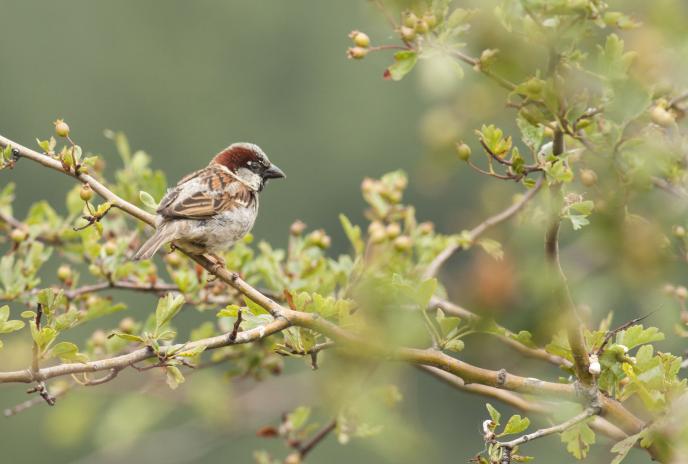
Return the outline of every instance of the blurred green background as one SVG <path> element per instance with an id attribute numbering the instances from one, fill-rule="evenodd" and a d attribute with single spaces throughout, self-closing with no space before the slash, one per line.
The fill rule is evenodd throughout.
<path id="1" fill-rule="evenodd" d="M 133 148 L 145 150 L 153 157 L 153 167 L 166 171 L 169 183 L 206 164 L 212 155 L 234 141 L 257 142 L 288 175 L 288 180 L 271 183 L 263 195 L 254 237 L 284 247 L 290 223 L 299 218 L 313 228 L 325 228 L 333 237 L 333 254 L 348 246 L 336 217 L 342 212 L 361 224 L 363 204 L 358 189 L 363 178 L 402 168 L 411 175 L 407 201 L 417 206 L 419 220 L 434 220 L 439 230 L 449 233 L 473 226 L 488 214 L 504 207 L 520 187 L 480 178 L 467 170 L 452 155 L 450 144 L 463 137 L 473 145 L 472 131 L 484 122 L 502 123 L 513 130 L 513 114 L 504 108 L 505 92 L 468 69 L 462 82 L 431 63 L 399 84 L 382 80 L 382 72 L 391 58 L 380 54 L 352 63 L 345 58 L 349 30 L 363 29 L 377 42 L 394 40 L 381 14 L 368 1 L 180 1 L 1 1 L 0 130 L 3 135 L 29 146 L 52 133 L 52 120 L 65 117 L 77 142 L 115 166 L 120 162 L 111 142 L 102 135 L 105 129 L 125 131 Z M 302 403 L 317 405 L 322 392 L 318 378 L 339 375 L 324 368 L 313 373 L 301 360 L 288 361 L 285 375 L 262 382 L 224 380 L 221 370 L 194 374 L 178 391 L 169 391 L 163 384 L 129 371 L 107 386 L 73 392 L 51 408 L 40 405 L 14 417 L 0 419 L 0 447 L 10 463 L 106 463 L 115 462 L 178 463 L 251 462 L 253 449 L 264 448 L 285 456 L 282 444 L 254 436 L 258 426 L 278 423 L 280 414 Z M 377 437 L 340 446 L 331 438 L 313 452 L 309 462 L 464 462 L 482 448 L 479 425 L 486 416 L 483 400 L 454 390 L 412 369 L 378 370 L 372 375 L 381 383 L 398 378 L 405 399 L 398 407 L 398 421 Z M 541 230 L 537 224 L 523 224 L 492 235 L 506 242 L 506 262 L 495 263 L 477 251 L 453 260 L 444 280 L 453 296 L 477 311 L 494 309 L 512 329 L 538 326 L 542 336 L 552 327 L 547 312 L 522 294 L 522 274 L 542 271 Z M 625 317 L 664 307 L 652 322 L 669 333 L 677 314 L 657 290 L 675 268 L 663 261 L 635 269 L 637 263 L 619 262 L 611 251 L 586 261 L 585 250 L 592 243 L 603 249 L 618 238 L 618 230 L 602 228 L 583 243 L 571 243 L 563 252 L 578 300 L 592 306 L 594 321 L 613 309 Z M 679 56 L 686 45 L 686 5 L 679 0 L 616 2 L 648 24 L 644 30 L 628 35 L 628 44 Z M 17 215 L 22 218 L 31 202 L 47 198 L 59 211 L 72 181 L 24 160 L 13 172 L 0 175 L 0 188 L 11 180 L 17 182 Z M 485 47 L 509 49 L 503 71 L 519 79 L 542 58 L 540 53 L 508 43 L 487 7 L 469 41 L 473 55 Z M 464 356 L 483 365 L 556 379 L 557 370 L 536 367 L 478 336 Z M 554 436 L 528 445 L 527 452 L 545 461 L 574 462 Z M 29 341 L 0 351 L 0 365 L 24 365 Z M 23 385 L 0 386 L 0 407 L 10 407 L 26 398 Z M 138 316 L 153 310 L 154 297 L 120 295 Z M 673 62 L 661 79 L 678 84 L 685 64 Z M 215 315 L 191 311 L 183 316 L 188 328 Z M 596 447 L 589 462 L 609 462 L 608 446 Z M 684 206 L 661 203 L 667 216 L 684 213 Z M 659 193 L 646 200 L 649 209 L 663 201 Z M 639 452 L 627 462 L 646 462 Z M 395 431 L 401 424 L 413 429 Z"/>

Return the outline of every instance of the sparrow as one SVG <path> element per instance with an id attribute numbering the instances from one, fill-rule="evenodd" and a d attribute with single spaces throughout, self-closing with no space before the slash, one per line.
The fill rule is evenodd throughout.
<path id="1" fill-rule="evenodd" d="M 228 249 L 252 229 L 258 213 L 259 195 L 269 179 L 286 178 L 284 172 L 271 162 L 261 148 L 251 143 L 235 143 L 223 150 L 212 159 L 208 166 L 185 176 L 162 199 L 157 209 L 156 231 L 133 256 L 134 260 L 150 259 L 164 243 L 173 242 L 194 253 L 209 253 L 222 263 L 217 254 Z"/>

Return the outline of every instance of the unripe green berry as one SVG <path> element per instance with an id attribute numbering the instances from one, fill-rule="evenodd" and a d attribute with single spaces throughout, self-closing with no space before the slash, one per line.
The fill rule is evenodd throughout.
<path id="1" fill-rule="evenodd" d="M 399 31 L 400 33 L 401 38 L 406 42 L 412 42 L 416 37 L 416 31 L 413 27 L 402 26 Z"/>
<path id="2" fill-rule="evenodd" d="M 55 129 L 55 134 L 61 137 L 68 137 L 70 132 L 70 129 L 67 123 L 65 123 L 63 119 L 58 119 L 54 121 Z"/>
<path id="3" fill-rule="evenodd" d="M 18 229 L 13 229 L 10 235 L 11 240 L 16 243 L 20 243 L 24 241 L 28 237 L 28 233 L 25 230 L 16 228 Z"/>
<path id="4" fill-rule="evenodd" d="M 86 202 L 91 200 L 93 197 L 93 191 L 89 184 L 83 184 L 80 190 L 79 194 L 81 199 Z"/>
<path id="5" fill-rule="evenodd" d="M 583 185 L 589 187 L 594 186 L 597 182 L 597 175 L 594 170 L 588 169 L 580 169 L 580 180 Z"/>
<path id="6" fill-rule="evenodd" d="M 468 161 L 470 158 L 472 152 L 470 147 L 466 144 L 462 142 L 456 144 L 456 153 L 460 160 L 464 161 Z"/>
<path id="7" fill-rule="evenodd" d="M 72 272 L 71 268 L 67 265 L 62 265 L 58 268 L 57 272 L 57 276 L 60 281 L 65 282 L 66 282 L 72 279 Z"/>
<path id="8" fill-rule="evenodd" d="M 674 236 L 679 237 L 677 238 L 682 238 L 686 236 L 686 231 L 684 227 L 679 225 L 677 225 L 673 227 L 673 232 Z"/>
<path id="9" fill-rule="evenodd" d="M 347 50 L 347 54 L 348 58 L 353 59 L 362 59 L 368 54 L 368 50 L 367 48 L 359 47 L 352 47 Z"/>

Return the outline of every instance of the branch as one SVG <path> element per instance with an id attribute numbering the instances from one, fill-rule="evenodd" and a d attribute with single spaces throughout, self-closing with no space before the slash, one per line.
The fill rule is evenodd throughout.
<path id="1" fill-rule="evenodd" d="M 336 419 L 334 419 L 316 433 L 309 441 L 302 445 L 298 447 L 299 456 L 303 459 L 323 440 L 336 428 L 337 423 Z"/>
<path id="2" fill-rule="evenodd" d="M 0 373 L 0 383 L 41 381 L 50 378 L 82 372 L 92 372 L 124 368 L 146 359 L 163 356 L 171 350 L 201 348 L 210 349 L 257 340 L 283 330 L 291 325 L 296 325 L 316 331 L 330 338 L 340 346 L 361 357 L 376 357 L 391 360 L 431 366 L 460 377 L 467 383 L 476 383 L 525 394 L 539 394 L 576 402 L 579 393 L 575 385 L 551 382 L 509 374 L 505 370 L 495 371 L 477 367 L 432 349 L 391 348 L 354 333 L 349 332 L 315 314 L 296 311 L 283 306 L 263 294 L 243 280 L 237 273 L 231 272 L 204 255 L 196 255 L 179 248 L 193 260 L 221 280 L 234 288 L 268 311 L 276 319 L 266 325 L 238 333 L 235 340 L 231 342 L 229 333 L 192 342 L 161 348 L 157 355 L 149 346 L 127 354 L 97 361 L 64 364 L 43 368 L 34 373 L 27 370 Z M 18 156 L 33 160 L 43 165 L 76 178 L 85 183 L 114 206 L 152 226 L 155 224 L 155 217 L 118 197 L 92 176 L 66 172 L 58 161 L 12 142 L 0 135 L 0 146 L 10 145 L 17 150 Z M 628 433 L 637 433 L 643 428 L 643 422 L 616 401 L 597 394 L 603 414 Z"/>
<path id="3" fill-rule="evenodd" d="M 560 215 L 561 207 L 561 184 L 556 184 L 549 187 L 552 195 L 552 203 L 549 224 L 545 237 L 545 249 L 546 259 L 554 269 L 559 281 L 555 291 L 556 298 L 561 307 L 566 309 L 568 314 L 567 335 L 574 361 L 574 368 L 578 379 L 586 386 L 593 385 L 594 381 L 593 377 L 589 370 L 589 356 L 582 333 L 583 324 L 569 289 L 567 279 L 560 262 L 559 245 L 559 235 L 561 219 Z M 553 155 L 558 156 L 564 152 L 564 136 L 561 130 L 557 129 L 554 134 L 553 149 Z"/>
<path id="4" fill-rule="evenodd" d="M 475 384 L 467 384 L 460 378 L 450 374 L 440 369 L 428 366 L 416 366 L 421 370 L 437 378 L 455 389 L 482 396 L 495 399 L 507 405 L 524 413 L 533 413 L 548 416 L 552 414 L 556 407 L 552 404 L 524 398 L 520 395 L 493 387 Z M 601 417 L 595 417 L 591 423 L 591 427 L 598 432 L 614 440 L 619 441 L 624 439 L 628 436 L 620 429 Z"/>
<path id="5" fill-rule="evenodd" d="M 511 337 L 514 333 L 507 328 L 497 325 L 500 329 L 504 331 L 504 335 L 491 333 L 491 335 L 495 335 L 498 339 L 507 345 L 525 356 L 546 361 L 557 366 L 568 368 L 573 366 L 571 362 L 564 358 L 549 353 L 545 350 L 541 348 L 534 348 L 526 345 Z M 473 321 L 478 321 L 482 318 L 478 315 L 451 302 L 436 297 L 432 297 L 429 308 L 440 308 L 447 314 L 459 317 L 466 320 Z"/>
<path id="6" fill-rule="evenodd" d="M 524 208 L 527 203 L 538 193 L 543 183 L 543 179 L 541 176 L 533 188 L 527 191 L 521 199 L 504 210 L 486 219 L 468 232 L 469 242 L 474 242 L 478 237 L 491 228 L 511 218 Z M 434 260 L 428 265 L 424 273 L 424 278 L 430 278 L 436 275 L 441 267 L 454 253 L 463 247 L 457 244 L 451 244 L 436 256 Z"/>
<path id="7" fill-rule="evenodd" d="M 584 411 L 570 419 L 560 424 L 548 428 L 540 429 L 532 433 L 520 437 L 511 441 L 500 443 L 501 446 L 505 448 L 512 449 L 527 442 L 538 438 L 556 433 L 561 433 L 583 421 L 599 413 L 599 408 L 591 407 L 587 407 Z"/>

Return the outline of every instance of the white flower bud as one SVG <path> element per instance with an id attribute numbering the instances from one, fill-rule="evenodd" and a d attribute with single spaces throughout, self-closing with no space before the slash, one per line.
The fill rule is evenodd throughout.
<path id="1" fill-rule="evenodd" d="M 590 360 L 589 368 L 588 370 L 590 374 L 595 375 L 599 375 L 601 372 L 601 367 L 598 356 L 595 354 L 591 354 L 589 358 Z"/>

